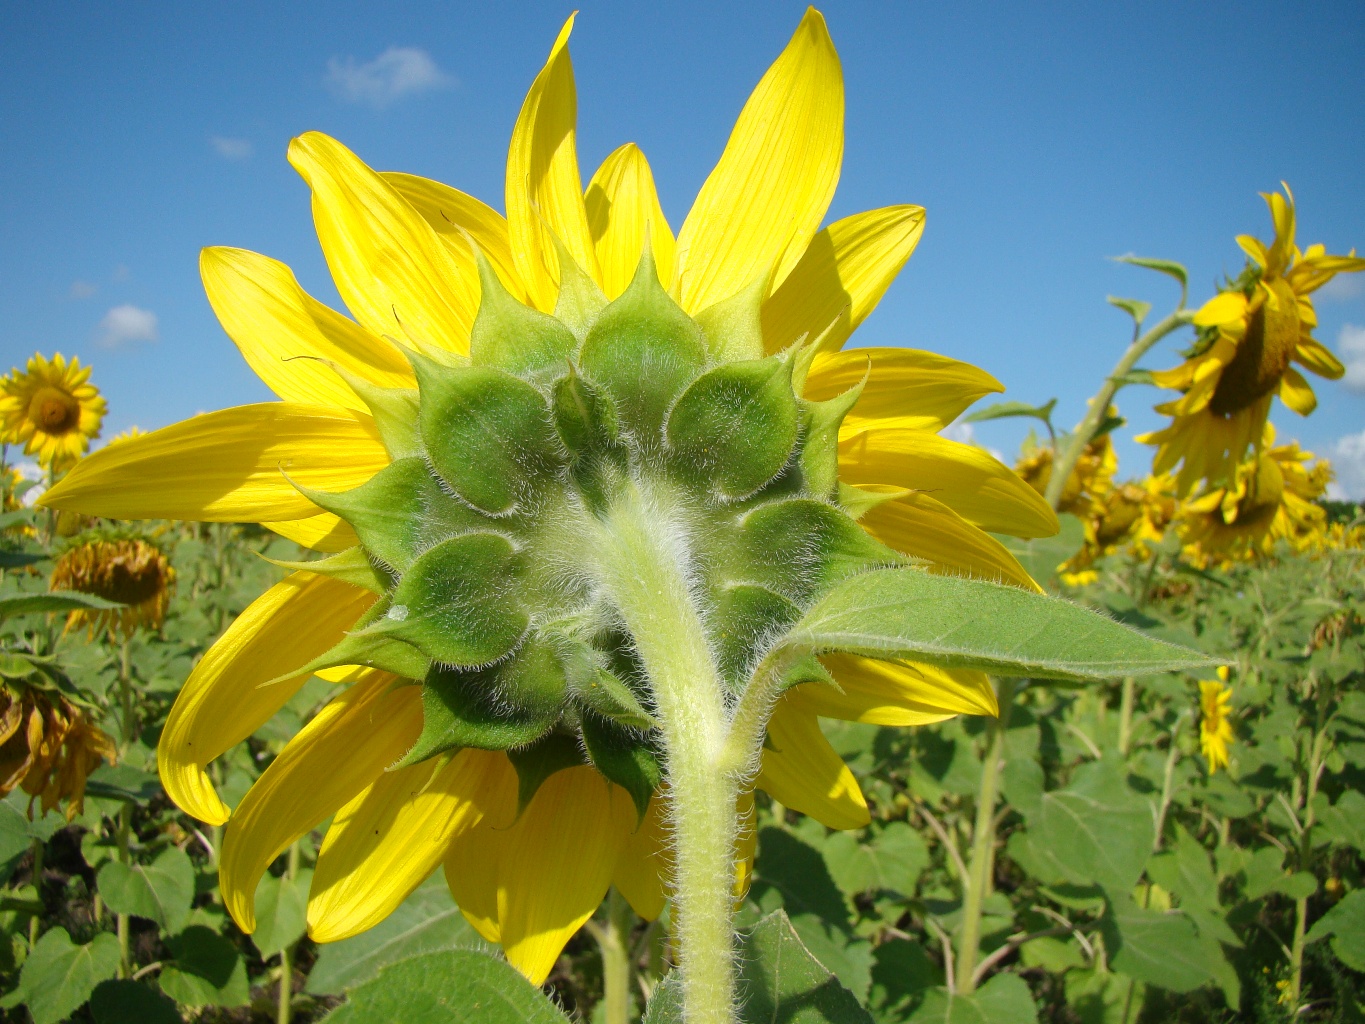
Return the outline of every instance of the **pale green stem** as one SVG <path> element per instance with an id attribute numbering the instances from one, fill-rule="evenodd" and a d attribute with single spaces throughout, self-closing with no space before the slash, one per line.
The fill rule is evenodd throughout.
<path id="1" fill-rule="evenodd" d="M 999 717 L 991 723 L 987 752 L 982 768 L 982 776 L 978 794 L 972 846 L 963 904 L 963 917 L 956 959 L 956 993 L 969 995 L 975 988 L 983 907 L 992 885 L 996 835 L 995 805 L 998 797 L 1001 772 L 1006 755 L 1005 741 L 1016 682 L 1010 678 L 1003 678 L 998 681 Z"/>
<path id="2" fill-rule="evenodd" d="M 1130 750 L 1132 719 L 1135 697 L 1135 678 L 1130 676 L 1123 679 L 1121 693 L 1119 733 L 1118 738 L 1118 748 L 1120 755 L 1126 757 Z"/>
<path id="3" fill-rule="evenodd" d="M 292 948 L 287 946 L 280 951 L 280 975 L 276 1018 L 277 1024 L 290 1024 L 292 1013 Z M 292 882 L 297 876 L 300 858 L 300 845 L 296 840 L 289 849 L 285 878 Z"/>
<path id="4" fill-rule="evenodd" d="M 116 916 L 116 930 L 120 951 L 120 962 L 119 977 L 124 979 L 131 977 L 129 914 L 119 912 Z M 126 801 L 121 806 L 116 838 L 119 862 L 126 865 L 130 864 L 131 803 Z"/>
<path id="5" fill-rule="evenodd" d="M 1318 708 L 1317 723 L 1308 761 L 1307 775 L 1303 789 L 1299 858 L 1297 866 L 1300 871 L 1310 870 L 1312 851 L 1311 831 L 1315 822 L 1315 814 L 1313 805 L 1325 752 L 1327 733 L 1325 727 L 1326 695 L 1319 680 Z M 1290 1006 L 1297 1011 L 1302 993 L 1302 973 L 1307 923 L 1307 896 L 1295 900 L 1295 925 L 1291 949 Z"/>
<path id="6" fill-rule="evenodd" d="M 129 640 L 125 637 L 120 643 L 118 680 L 119 684 L 122 709 L 122 728 L 123 754 L 128 749 L 137 733 L 134 709 L 133 689 L 131 683 Z"/>
<path id="7" fill-rule="evenodd" d="M 589 922 L 592 933 L 598 944 L 602 962 L 603 978 L 603 1010 L 604 1024 L 629 1024 L 631 1016 L 631 996 L 633 969 L 630 939 L 635 919 L 627 900 L 613 887 L 608 894 L 606 920 L 604 924 Z"/>
<path id="8" fill-rule="evenodd" d="M 45 843 L 40 839 L 34 838 L 32 845 L 32 881 L 35 891 L 36 899 L 39 904 L 43 903 L 42 890 L 42 883 L 44 867 Z M 29 938 L 30 948 L 36 944 L 40 923 L 40 915 L 36 914 L 30 919 L 29 930 Z"/>
<path id="9" fill-rule="evenodd" d="M 1182 290 L 1182 299 L 1176 310 L 1132 343 L 1106 379 L 1102 387 L 1091 400 L 1087 413 L 1072 435 L 1065 449 L 1054 462 L 1045 495 L 1046 500 L 1055 509 L 1059 502 L 1067 480 L 1082 454 L 1103 423 L 1115 394 L 1123 385 L 1124 379 L 1143 355 L 1162 339 L 1189 322 L 1188 316 L 1184 311 L 1184 294 Z"/>
<path id="10" fill-rule="evenodd" d="M 735 1015 L 733 896 L 739 777 L 726 770 L 727 724 L 724 688 L 713 661 L 685 567 L 685 525 L 674 520 L 667 506 L 625 481 L 597 545 L 604 585 L 623 617 L 650 682 L 665 748 L 666 795 L 674 844 L 674 922 L 686 1024 L 731 1024 Z"/>
<path id="11" fill-rule="evenodd" d="M 1174 769 L 1179 757 L 1178 737 L 1186 717 L 1187 712 L 1181 712 L 1173 726 L 1170 735 L 1168 754 L 1164 770 L 1163 783 L 1155 826 L 1155 835 L 1153 843 L 1153 852 L 1160 852 L 1163 841 L 1164 823 L 1171 803 L 1174 775 Z"/>

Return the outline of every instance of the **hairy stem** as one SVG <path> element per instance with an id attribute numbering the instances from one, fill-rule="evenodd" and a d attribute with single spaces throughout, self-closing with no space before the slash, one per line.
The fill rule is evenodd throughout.
<path id="1" fill-rule="evenodd" d="M 1001 771 L 1005 757 L 1005 739 L 1015 686 L 1014 679 L 1004 678 L 998 681 L 999 717 L 991 723 L 988 747 L 978 795 L 969 868 L 964 895 L 964 913 L 956 960 L 956 992 L 969 995 L 976 986 L 982 911 L 992 883 L 996 834 L 995 805 L 998 797 Z"/>
<path id="2" fill-rule="evenodd" d="M 1120 755 L 1126 757 L 1129 752 L 1131 743 L 1131 732 L 1135 695 L 1135 677 L 1129 676 L 1123 679 L 1122 683 L 1120 709 L 1120 718 L 1118 740 L 1118 748 Z"/>
<path id="3" fill-rule="evenodd" d="M 633 959 L 630 947 L 630 940 L 635 918 L 626 899 L 613 887 L 608 894 L 605 924 L 590 922 L 592 934 L 597 942 L 602 960 L 603 980 L 603 1010 L 604 1024 L 629 1024 L 631 1016 L 631 997 L 633 969 Z"/>

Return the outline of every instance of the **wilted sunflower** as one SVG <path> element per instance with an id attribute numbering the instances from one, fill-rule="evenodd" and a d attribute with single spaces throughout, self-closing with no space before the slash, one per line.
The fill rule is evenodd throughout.
<path id="1" fill-rule="evenodd" d="M 87 777 L 105 758 L 112 764 L 116 759 L 116 749 L 110 738 L 88 721 L 81 709 L 62 696 L 8 680 L 0 689 L 0 797 L 18 787 L 40 802 L 43 814 L 64 800 L 68 822 L 82 812 Z"/>
<path id="2" fill-rule="evenodd" d="M 1312 468 L 1306 464 L 1316 456 L 1300 450 L 1297 442 L 1274 447 L 1274 426 L 1266 423 L 1262 450 L 1238 467 L 1232 486 L 1214 489 L 1185 503 L 1180 512 L 1180 534 L 1187 558 L 1199 567 L 1260 558 L 1273 553 L 1276 543 L 1285 542 L 1295 551 L 1307 551 L 1326 524 L 1325 510 L 1315 501 L 1322 497 L 1333 476 L 1330 464 L 1320 459 Z"/>
<path id="3" fill-rule="evenodd" d="M 1094 582 L 1099 575 L 1092 567 L 1099 559 L 1113 553 L 1135 536 L 1143 525 L 1148 501 L 1147 492 L 1141 485 L 1129 482 L 1113 487 L 1095 498 L 1095 510 L 1082 519 L 1085 541 L 1079 552 L 1058 568 L 1059 578 L 1069 586 L 1083 586 Z"/>
<path id="4" fill-rule="evenodd" d="M 283 264 L 241 249 L 205 249 L 200 266 L 211 305 L 250 365 L 283 401 L 208 414 L 96 452 L 44 498 L 45 503 L 117 517 L 259 522 L 333 558 L 305 564 L 249 607 L 204 657 L 182 690 L 159 742 L 159 771 L 170 796 L 191 815 L 226 827 L 219 875 L 226 905 L 245 931 L 254 928 L 253 893 L 265 869 L 289 844 L 330 816 L 308 903 L 311 936 L 337 940 L 378 923 L 440 864 L 463 913 L 536 983 L 613 883 L 643 917 L 657 916 L 665 899 L 667 813 L 648 695 L 613 597 L 632 575 L 601 575 L 596 532 L 615 507 L 598 484 L 647 489 L 659 512 L 631 522 L 679 531 L 676 550 L 693 579 L 715 581 L 726 628 L 707 638 L 724 674 L 798 597 L 783 597 L 802 551 L 905 552 L 939 571 L 1038 588 L 989 531 L 1031 537 L 1055 532 L 1056 518 L 1036 493 L 987 453 L 936 434 L 997 381 L 971 366 L 916 350 L 839 348 L 875 305 L 918 243 L 924 211 L 909 205 L 857 214 L 819 229 L 837 183 L 843 147 L 843 79 L 823 18 L 812 9 L 756 89 L 675 240 L 642 152 L 631 143 L 615 150 L 582 188 L 575 149 L 576 98 L 565 24 L 519 113 L 506 163 L 506 216 L 434 180 L 373 171 L 335 140 L 313 132 L 292 140 L 288 158 L 311 187 L 320 245 L 353 321 L 310 298 Z M 869 816 L 857 782 L 819 730 L 818 715 L 903 725 L 996 710 L 985 675 L 843 656 L 807 666 L 812 682 L 792 688 L 772 717 L 757 783 L 784 804 L 840 829 L 865 825 Z M 346 687 L 281 752 L 234 811 L 215 792 L 205 766 L 261 727 L 318 668 Z M 774 419 L 714 442 L 710 383 L 754 398 L 733 407 Z M 439 628 L 424 588 L 438 561 L 478 591 L 442 592 Z M 705 498 L 658 467 L 682 450 L 718 493 Z M 776 589 L 724 582 L 732 559 Z M 524 588 L 514 555 L 542 582 Z M 813 682 L 832 670 L 843 692 Z"/>
<path id="5" fill-rule="evenodd" d="M 1229 718 L 1232 689 L 1227 685 L 1228 671 L 1226 667 L 1220 667 L 1217 671 L 1220 679 L 1200 681 L 1200 747 L 1207 762 L 1210 775 L 1229 763 L 1228 749 L 1235 736 Z"/>
<path id="6" fill-rule="evenodd" d="M 1167 428 L 1138 437 L 1139 442 L 1158 445 L 1152 472 L 1163 475 L 1180 467 L 1176 478 L 1179 494 L 1185 497 L 1201 479 L 1214 486 L 1227 484 L 1250 446 L 1259 444 L 1273 398 L 1278 395 L 1289 408 L 1306 417 L 1316 406 L 1316 397 L 1307 381 L 1291 362 L 1331 380 L 1344 376 L 1344 365 L 1311 334 L 1318 322 L 1310 295 L 1340 273 L 1365 271 L 1365 258 L 1327 254 L 1321 244 L 1300 252 L 1295 243 L 1295 213 L 1292 194 L 1285 184 L 1285 194 L 1262 194 L 1269 207 L 1276 234 L 1270 246 L 1247 234 L 1236 239 L 1250 259 L 1244 272 L 1196 313 L 1193 322 L 1200 336 L 1182 366 L 1153 374 L 1156 384 L 1183 392 L 1183 397 L 1156 408 L 1174 419 Z"/>
<path id="7" fill-rule="evenodd" d="M 88 450 L 90 440 L 98 437 L 106 405 L 97 388 L 89 382 L 91 367 L 82 367 L 76 357 L 68 363 L 60 352 L 49 361 L 36 352 L 22 372 L 17 367 L 0 381 L 0 433 L 4 443 L 23 444 L 25 454 L 35 455 L 42 466 L 60 471 L 66 469 Z"/>
<path id="8" fill-rule="evenodd" d="M 1118 463 L 1111 436 L 1107 433 L 1093 439 L 1086 447 L 1071 472 L 1059 498 L 1057 510 L 1084 518 L 1100 512 L 1104 495 L 1110 491 Z M 1030 437 L 1015 465 L 1015 471 L 1040 494 L 1045 494 L 1051 478 L 1055 452 L 1052 446 L 1039 444 Z"/>
<path id="9" fill-rule="evenodd" d="M 120 607 L 108 609 L 78 609 L 69 613 L 66 629 L 88 626 L 90 633 L 107 632 L 111 639 L 127 639 L 140 627 L 158 631 L 164 622 L 176 574 L 166 555 L 155 542 L 143 536 L 116 531 L 91 531 L 73 539 L 58 557 L 50 581 L 50 589 L 79 591 L 119 603 Z"/>

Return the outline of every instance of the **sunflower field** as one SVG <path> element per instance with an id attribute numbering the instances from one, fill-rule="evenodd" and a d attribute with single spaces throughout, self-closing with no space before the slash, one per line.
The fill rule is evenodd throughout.
<path id="1" fill-rule="evenodd" d="M 1365 260 L 1297 244 L 1293 194 L 1266 193 L 1272 240 L 1239 236 L 1246 269 L 1196 297 L 1181 263 L 1125 256 L 1181 297 L 1159 321 L 1146 301 L 1109 298 L 1132 319 L 1132 337 L 1070 431 L 1052 422 L 1056 402 L 989 401 L 1003 386 L 985 370 L 924 351 L 846 345 L 919 243 L 925 211 L 906 205 L 859 213 L 822 228 L 843 157 L 843 76 L 822 16 L 812 9 L 753 93 L 720 160 L 675 237 L 662 213 L 644 154 L 622 145 L 583 186 L 573 145 L 576 101 L 565 23 L 512 131 L 505 215 L 440 182 L 372 169 L 336 139 L 311 131 L 292 141 L 288 158 L 310 187 L 319 240 L 350 317 L 307 295 L 286 265 L 246 249 L 205 248 L 199 265 L 210 305 L 249 365 L 278 398 L 95 444 L 107 409 L 90 365 L 39 353 L 0 382 L 0 1012 L 14 1022 L 291 1021 L 538 1024 L 969 1024 L 1360 1021 L 1365 1010 L 1365 510 L 1326 498 L 1333 468 L 1287 437 L 1287 416 L 1315 412 L 1314 384 L 1346 370 L 1314 336 L 1313 291 Z M 1119 394 L 1157 396 L 1151 470 L 1121 476 Z M 951 424 L 1005 418 L 1034 425 L 1014 464 L 943 433 Z"/>

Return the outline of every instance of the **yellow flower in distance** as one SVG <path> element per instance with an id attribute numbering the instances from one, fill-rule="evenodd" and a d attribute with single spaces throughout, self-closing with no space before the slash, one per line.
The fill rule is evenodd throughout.
<path id="1" fill-rule="evenodd" d="M 1365 258 L 1328 254 L 1320 244 L 1301 251 L 1295 243 L 1295 212 L 1292 194 L 1285 184 L 1285 194 L 1264 194 L 1276 232 L 1270 246 L 1249 235 L 1238 236 L 1238 243 L 1251 259 L 1244 273 L 1196 312 L 1193 322 L 1200 335 L 1186 362 L 1174 369 L 1153 374 L 1156 384 L 1184 392 L 1181 398 L 1157 407 L 1157 411 L 1173 416 L 1170 426 L 1137 439 L 1158 446 L 1152 471 L 1159 475 L 1180 468 L 1176 477 L 1180 496 L 1186 496 L 1201 479 L 1214 485 L 1225 484 L 1249 447 L 1258 444 L 1275 395 L 1300 416 L 1312 413 L 1317 400 L 1307 380 L 1291 363 L 1332 380 L 1344 375 L 1344 365 L 1311 334 L 1318 322 L 1310 295 L 1339 273 L 1365 271 Z"/>
<path id="2" fill-rule="evenodd" d="M 1072 471 L 1059 498 L 1058 511 L 1083 517 L 1094 514 L 1099 510 L 1104 495 L 1110 491 L 1118 463 L 1111 436 L 1106 433 L 1092 440 L 1085 448 Z M 1045 494 L 1052 475 L 1054 451 L 1050 445 L 1039 444 L 1030 440 L 1025 445 L 1014 470 L 1040 494 Z"/>
<path id="3" fill-rule="evenodd" d="M 1229 715 L 1232 690 L 1227 684 L 1228 672 L 1227 667 L 1220 667 L 1218 671 L 1219 679 L 1200 681 L 1200 746 L 1211 774 L 1228 764 L 1228 749 L 1234 737 Z"/>
<path id="4" fill-rule="evenodd" d="M 50 361 L 37 353 L 27 361 L 26 370 L 13 369 L 10 375 L 0 380 L 0 436 L 6 444 L 23 444 L 25 454 L 36 456 L 41 466 L 63 470 L 87 452 L 90 440 L 98 437 L 107 404 L 89 379 L 91 368 L 81 366 L 77 357 L 68 363 L 60 352 Z"/>
<path id="5" fill-rule="evenodd" d="M 399 464 L 384 436 L 416 390 L 413 363 L 465 365 L 481 307 L 505 290 L 551 330 L 587 331 L 593 303 L 619 298 L 652 270 L 682 314 L 749 345 L 755 354 L 810 351 L 800 397 L 813 404 L 862 388 L 830 444 L 841 482 L 867 506 L 858 522 L 875 538 L 938 571 L 1038 588 L 991 532 L 1031 537 L 1056 532 L 1056 517 L 1036 493 L 985 451 L 938 437 L 938 431 L 998 382 L 969 365 L 914 349 L 840 349 L 876 304 L 919 242 L 924 210 L 910 205 L 869 211 L 821 226 L 837 183 L 843 148 L 843 86 L 840 65 L 821 14 L 811 9 L 745 105 L 725 149 L 675 237 L 661 209 L 648 162 L 633 143 L 613 151 L 583 187 L 575 149 L 576 96 L 565 24 L 522 106 L 508 151 L 504 215 L 435 180 L 371 170 L 339 142 L 314 132 L 292 140 L 288 158 L 311 187 L 318 240 L 352 320 L 307 296 L 285 265 L 243 249 L 207 248 L 200 265 L 210 303 L 249 364 L 282 401 L 206 414 L 96 452 L 43 498 L 46 503 L 115 517 L 253 522 L 368 571 L 356 531 L 308 497 L 356 489 Z M 322 673 L 345 687 L 284 749 L 234 810 L 221 802 L 205 767 L 265 723 L 309 678 L 308 666 L 346 638 L 377 600 L 370 589 L 302 566 L 252 604 L 204 656 L 182 690 L 158 746 L 161 778 L 177 805 L 205 822 L 226 823 L 220 878 L 226 905 L 245 931 L 254 926 L 253 893 L 265 869 L 289 844 L 330 816 L 308 902 L 309 933 L 320 942 L 343 938 L 378 923 L 440 864 L 464 915 L 534 982 L 543 981 L 563 946 L 614 884 L 644 918 L 662 912 L 668 874 L 664 799 L 656 791 L 641 818 L 629 792 L 583 762 L 576 742 L 525 800 L 514 751 L 466 748 L 395 769 L 424 731 L 423 690 L 378 669 L 330 669 Z M 820 715 L 903 726 L 995 711 L 993 691 L 982 673 L 843 657 L 827 660 L 843 691 L 812 682 L 788 690 L 772 718 L 757 784 L 786 805 L 840 829 L 862 826 L 869 815 L 857 782 L 819 730 Z M 642 388 L 659 371 L 639 367 Z M 753 846 L 739 849 L 741 877 Z"/>
<path id="6" fill-rule="evenodd" d="M 140 626 L 156 631 L 164 622 L 176 574 L 167 557 L 156 544 L 141 536 L 96 531 L 74 538 L 57 559 L 49 584 L 51 590 L 70 590 L 93 595 L 119 603 L 121 607 L 101 610 L 79 609 L 68 614 L 67 630 L 87 625 L 91 633 L 106 632 L 113 640 L 129 638 Z"/>

